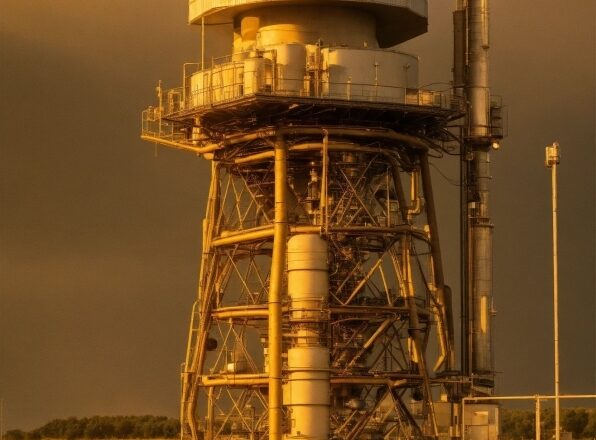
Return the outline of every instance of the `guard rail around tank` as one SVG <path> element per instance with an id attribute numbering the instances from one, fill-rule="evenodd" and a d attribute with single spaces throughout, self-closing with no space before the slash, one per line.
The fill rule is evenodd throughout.
<path id="1" fill-rule="evenodd" d="M 247 52 L 211 59 L 211 67 L 197 63 L 184 63 L 183 68 L 183 86 L 165 90 L 158 86 L 158 106 L 161 116 L 174 116 L 182 112 L 187 112 L 218 104 L 228 103 L 237 99 L 257 95 L 328 99 L 410 105 L 458 111 L 462 111 L 464 107 L 461 97 L 454 95 L 451 90 L 442 90 L 422 89 L 382 84 L 376 81 L 368 83 L 350 81 L 330 81 L 321 76 L 316 82 L 307 81 L 303 78 L 286 78 L 276 73 L 282 66 L 275 63 L 271 64 L 271 75 L 263 77 L 263 71 L 246 72 L 244 68 L 244 59 L 248 56 Z M 208 86 L 191 90 L 191 77 L 202 74 Z M 147 112 L 145 122 L 151 122 L 150 114 Z"/>
<path id="2" fill-rule="evenodd" d="M 329 99 L 349 101 L 368 102 L 417 106 L 447 110 L 461 111 L 464 105 L 459 97 L 452 95 L 451 91 L 440 91 L 402 87 L 370 83 L 361 83 L 349 81 L 343 82 L 327 81 L 321 78 L 310 91 L 308 87 L 304 87 L 305 79 L 277 79 L 277 86 L 272 79 L 267 79 L 260 84 L 253 93 L 245 93 L 246 77 L 241 81 L 235 81 L 215 86 L 211 85 L 207 87 L 186 92 L 186 98 L 184 105 L 175 98 L 170 99 L 166 104 L 164 111 L 164 115 L 175 115 L 183 110 L 187 112 L 209 107 L 213 105 L 228 103 L 243 98 L 257 95 L 287 97 Z M 168 95 L 178 93 L 178 88 L 167 91 Z M 257 73 L 253 72 L 253 83 L 257 82 Z M 280 87 L 278 83 L 283 83 L 286 87 Z M 210 75 L 218 74 L 211 71 Z M 231 70 L 236 67 L 226 67 Z M 240 65 L 234 61 L 234 65 Z"/>

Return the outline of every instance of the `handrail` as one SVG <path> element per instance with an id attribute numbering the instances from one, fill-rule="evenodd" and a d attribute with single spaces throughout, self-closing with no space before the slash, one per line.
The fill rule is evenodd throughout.
<path id="1" fill-rule="evenodd" d="M 246 71 L 243 62 L 238 60 L 249 53 L 238 53 L 211 60 L 213 67 L 206 69 L 198 63 L 186 63 L 183 67 L 183 86 L 163 91 L 159 85 L 160 102 L 158 106 L 148 108 L 142 112 L 142 136 L 148 140 L 177 147 L 182 143 L 187 144 L 184 148 L 202 154 L 212 152 L 212 148 L 205 150 L 189 131 L 193 128 L 181 126 L 175 119 L 203 110 L 207 110 L 215 105 L 230 103 L 243 99 L 258 96 L 280 97 L 347 102 L 386 104 L 392 104 L 430 109 L 450 110 L 456 112 L 463 112 L 465 105 L 461 97 L 454 94 L 451 89 L 439 90 L 415 88 L 370 82 L 354 82 L 348 77 L 347 81 L 337 81 L 329 80 L 329 76 L 318 75 L 312 84 L 313 78 L 288 78 L 274 74 L 280 65 L 268 58 L 261 58 L 267 67 Z M 193 90 L 191 86 L 194 75 L 202 75 L 193 86 L 201 85 Z M 191 136 L 193 141 L 190 146 L 187 142 Z"/>
<path id="2" fill-rule="evenodd" d="M 327 81 L 322 79 L 317 83 L 323 93 L 319 95 L 318 99 L 333 99 L 349 101 L 412 105 L 424 107 L 457 110 L 463 108 L 463 103 L 460 98 L 452 94 L 451 90 L 441 91 L 380 84 L 355 82 L 349 81 L 343 82 Z M 305 92 L 303 88 L 289 86 L 303 84 L 303 79 L 282 78 L 274 89 L 270 80 L 263 82 L 259 88 L 250 93 L 244 93 L 244 86 L 248 81 L 234 81 L 222 84 L 214 85 L 210 82 L 209 86 L 187 92 L 181 87 L 165 90 L 164 95 L 169 97 L 178 94 L 184 97 L 179 106 L 169 100 L 164 106 L 163 116 L 173 116 L 179 113 L 205 108 L 215 104 L 228 102 L 245 97 L 258 95 L 308 98 L 315 98 Z M 256 72 L 251 72 L 254 78 L 258 76 Z"/>

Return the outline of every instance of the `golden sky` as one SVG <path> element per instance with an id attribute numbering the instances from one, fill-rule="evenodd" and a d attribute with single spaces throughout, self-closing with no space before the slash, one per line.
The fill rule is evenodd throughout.
<path id="1" fill-rule="evenodd" d="M 183 62 L 198 60 L 200 29 L 187 26 L 185 0 L 0 0 L 0 173 L 0 396 L 4 402 L 5 428 L 31 429 L 53 418 L 102 414 L 178 414 L 179 374 L 198 271 L 201 220 L 207 191 L 208 163 L 187 153 L 158 149 L 139 140 L 140 110 L 154 102 L 154 88 L 158 79 L 177 87 Z M 493 93 L 502 95 L 509 110 L 508 137 L 493 156 L 493 218 L 495 225 L 495 360 L 499 373 L 497 394 L 552 393 L 550 210 L 550 174 L 543 166 L 544 146 L 557 139 L 561 143 L 560 190 L 561 388 L 563 393 L 595 392 L 595 129 L 595 3 L 588 0 L 501 0 L 492 2 L 491 79 Z M 421 57 L 421 84 L 450 81 L 452 1 L 430 0 L 429 33 L 403 46 Z M 457 190 L 437 174 L 434 181 L 448 283 L 458 292 Z M 210 34 L 211 53 L 225 55 L 227 43 L 220 34 Z M 456 177 L 458 163 L 448 159 L 434 162 L 447 176 Z"/>

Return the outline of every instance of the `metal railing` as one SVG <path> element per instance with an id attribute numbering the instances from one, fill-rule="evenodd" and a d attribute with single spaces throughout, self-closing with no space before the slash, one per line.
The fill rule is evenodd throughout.
<path id="1" fill-rule="evenodd" d="M 463 112 L 465 105 L 461 97 L 452 94 L 451 90 L 440 90 L 420 89 L 375 83 L 353 82 L 350 77 L 345 81 L 337 81 L 329 80 L 329 73 L 321 70 L 317 75 L 306 75 L 302 78 L 284 78 L 283 67 L 266 58 L 261 58 L 263 64 L 248 72 L 244 61 L 236 61 L 244 54 L 236 54 L 233 60 L 231 55 L 211 60 L 211 68 L 201 69 L 201 63 L 186 63 L 183 68 L 183 86 L 164 91 L 158 86 L 158 106 L 146 109 L 142 114 L 142 130 L 144 134 L 174 141 L 184 139 L 187 134 L 177 129 L 178 125 L 163 118 L 169 118 L 246 98 L 257 96 L 288 97 L 356 102 L 364 103 L 393 104 Z"/>
<path id="2" fill-rule="evenodd" d="M 541 408 L 540 403 L 543 400 L 552 400 L 558 397 L 557 396 L 547 395 L 537 395 L 499 396 L 473 397 L 465 397 L 462 399 L 461 440 L 467 440 L 468 428 L 474 426 L 470 424 L 466 423 L 465 416 L 466 412 L 465 411 L 466 405 L 474 403 L 488 402 L 490 403 L 504 401 L 534 401 L 536 410 L 535 415 L 535 430 L 536 440 L 541 440 L 541 425 L 540 412 Z M 566 395 L 559 395 L 558 398 L 563 399 L 596 399 L 596 394 L 570 394 Z M 488 437 L 486 440 L 490 440 Z"/>
<path id="3" fill-rule="evenodd" d="M 181 131 L 179 125 L 162 117 L 166 115 L 163 108 L 164 107 L 149 107 L 142 112 L 141 119 L 141 123 L 142 127 L 141 131 L 142 135 L 149 136 L 174 142 L 187 140 L 187 136 L 185 132 Z"/>
<path id="4" fill-rule="evenodd" d="M 203 70 L 207 86 L 191 90 L 180 87 L 166 91 L 163 106 L 163 115 L 173 115 L 183 110 L 187 111 L 226 102 L 247 96 L 260 95 L 330 99 L 412 105 L 454 110 L 463 109 L 463 103 L 459 97 L 452 95 L 451 91 L 438 91 L 369 83 L 361 83 L 349 81 L 339 82 L 320 79 L 316 83 L 303 78 L 298 79 L 278 77 L 272 74 L 263 74 L 263 72 L 244 72 L 242 62 L 231 62 L 214 69 Z"/>

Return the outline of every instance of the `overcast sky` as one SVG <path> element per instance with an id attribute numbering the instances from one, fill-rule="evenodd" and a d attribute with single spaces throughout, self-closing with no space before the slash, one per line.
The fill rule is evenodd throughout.
<path id="1" fill-rule="evenodd" d="M 186 1 L 168 0 L 0 0 L 0 111 L 1 171 L 0 208 L 0 395 L 4 403 L 4 428 L 32 429 L 53 418 L 102 414 L 178 414 L 179 370 L 184 353 L 190 309 L 196 290 L 201 226 L 208 181 L 208 162 L 187 153 L 156 148 L 139 140 L 140 110 L 154 102 L 157 79 L 177 87 L 183 62 L 199 59 L 200 30 L 186 25 Z M 502 95 L 508 107 L 508 136 L 492 157 L 493 191 L 492 217 L 495 224 L 495 360 L 499 372 L 497 394 L 552 393 L 552 332 L 550 174 L 544 167 L 544 146 L 558 139 L 561 145 L 560 200 L 561 389 L 565 393 L 596 393 L 595 222 L 595 2 L 588 0 L 500 0 L 492 3 L 491 78 L 493 93 Z M 421 57 L 421 83 L 449 82 L 451 64 L 451 0 L 429 0 L 429 33 L 403 46 Z M 449 284 L 458 289 L 457 189 L 435 174 L 441 236 Z M 433 162 L 447 177 L 456 178 L 457 162 L 448 159 Z M 220 35 L 211 34 L 208 44 L 214 47 Z"/>

